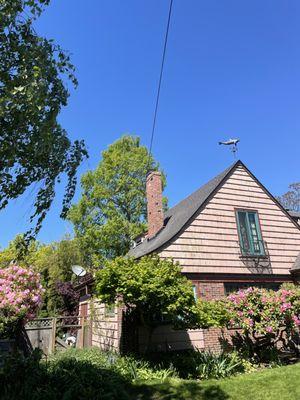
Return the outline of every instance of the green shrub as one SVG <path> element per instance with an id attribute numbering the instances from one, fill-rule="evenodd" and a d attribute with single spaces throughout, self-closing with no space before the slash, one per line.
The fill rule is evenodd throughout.
<path id="1" fill-rule="evenodd" d="M 59 399 L 68 400 L 84 400 L 88 399 L 99 400 L 129 399 L 135 383 L 150 380 L 162 384 L 166 379 L 177 376 L 171 368 L 162 369 L 158 367 L 152 367 L 149 362 L 135 359 L 134 357 L 124 357 L 112 352 L 102 352 L 98 349 L 92 348 L 80 350 L 71 349 L 53 356 L 47 361 L 41 359 L 41 354 L 35 350 L 30 357 L 26 358 L 19 354 L 15 354 L 7 359 L 0 371 L 1 400 L 55 400 Z"/>
<path id="2" fill-rule="evenodd" d="M 49 362 L 42 361 L 35 351 L 31 357 L 25 358 L 20 355 L 15 355 L 9 358 L 0 372 L 1 400 L 56 400 L 60 399 L 67 400 L 83 400 L 87 399 L 100 400 L 129 399 L 128 389 L 130 386 L 130 382 L 113 369 L 105 367 L 101 353 L 99 351 L 94 353 L 84 353 L 82 358 L 79 351 L 77 353 L 67 354 L 52 358 Z"/>
<path id="3" fill-rule="evenodd" d="M 222 300 L 210 300 L 198 299 L 196 305 L 196 319 L 197 321 L 196 326 L 201 328 L 218 327 L 222 328 L 227 326 L 230 320 L 231 316 L 227 309 L 226 301 Z"/>
<path id="4" fill-rule="evenodd" d="M 213 353 L 209 351 L 190 350 L 186 351 L 172 352 L 169 353 L 159 354 L 159 361 L 161 368 L 175 370 L 180 378 L 189 379 L 208 379 L 210 378 L 217 379 L 229 376 L 241 372 L 245 371 L 243 360 L 239 358 L 238 354 L 234 352 L 230 353 Z M 153 354 L 149 356 L 149 360 L 154 366 L 158 361 L 158 354 Z"/>
<path id="5" fill-rule="evenodd" d="M 176 377 L 178 376 L 176 371 L 173 367 L 163 368 L 159 365 L 151 366 L 150 363 L 144 360 L 138 360 L 133 357 L 120 357 L 116 364 L 116 369 L 124 376 L 135 382 L 141 380 L 157 380 L 162 382 L 169 378 Z"/>
<path id="6" fill-rule="evenodd" d="M 148 361 L 136 358 L 132 356 L 127 356 L 123 357 L 114 352 L 102 352 L 98 349 L 94 348 L 80 350 L 72 349 L 57 355 L 51 360 L 50 365 L 63 362 L 66 360 L 73 359 L 79 362 L 86 362 L 92 365 L 108 369 L 114 371 L 128 381 L 147 380 L 157 380 L 162 381 L 168 378 L 177 376 L 176 371 L 170 367 L 164 369 L 157 365 L 151 365 Z"/>
<path id="7" fill-rule="evenodd" d="M 197 378 L 202 379 L 206 379 L 213 378 L 218 379 L 226 377 L 234 374 L 243 371 L 243 365 L 236 353 L 223 353 L 217 354 L 210 352 L 201 352 L 199 351 L 195 353 L 196 366 L 195 370 L 197 375 Z"/>

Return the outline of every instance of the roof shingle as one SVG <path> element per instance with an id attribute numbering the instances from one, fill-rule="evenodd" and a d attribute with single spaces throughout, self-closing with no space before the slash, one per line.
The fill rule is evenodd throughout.
<path id="1" fill-rule="evenodd" d="M 206 201 L 209 197 L 223 181 L 238 165 L 242 165 L 241 161 L 237 161 L 232 165 L 207 183 L 182 201 L 166 212 L 165 217 L 165 226 L 157 235 L 152 238 L 148 239 L 129 251 L 128 255 L 137 258 L 144 256 L 158 249 L 174 237 L 193 216 Z"/>

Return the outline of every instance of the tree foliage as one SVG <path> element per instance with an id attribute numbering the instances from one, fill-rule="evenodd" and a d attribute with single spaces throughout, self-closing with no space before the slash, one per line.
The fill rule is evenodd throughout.
<path id="1" fill-rule="evenodd" d="M 105 259 L 109 259 L 126 254 L 130 247 L 132 239 L 146 231 L 146 176 L 149 169 L 158 170 L 159 166 L 149 154 L 147 148 L 140 145 L 139 138 L 131 136 L 124 136 L 102 152 L 102 159 L 95 170 L 87 172 L 81 179 L 82 191 L 82 196 L 79 202 L 70 209 L 69 218 L 74 224 L 76 235 L 80 240 L 86 254 L 90 256 L 90 263 L 101 264 Z M 165 186 L 165 179 L 163 175 L 163 183 Z"/>
<path id="2" fill-rule="evenodd" d="M 97 272 L 96 277 L 96 292 L 104 303 L 109 304 L 116 302 L 120 302 L 126 306 L 127 310 L 134 310 L 138 315 L 142 324 L 147 327 L 153 327 L 160 324 L 163 319 L 176 326 L 181 326 L 192 323 L 195 309 L 195 301 L 191 283 L 187 278 L 182 275 L 179 264 L 170 259 L 161 259 L 157 256 L 146 256 L 138 260 L 120 257 L 112 261 L 106 263 L 105 267 Z"/>
<path id="3" fill-rule="evenodd" d="M 43 284 L 46 290 L 45 297 L 45 304 L 43 308 L 44 314 L 49 315 L 58 314 L 66 311 L 66 302 L 68 302 L 63 292 L 59 290 L 59 284 L 68 283 L 71 285 L 71 282 L 74 278 L 71 267 L 73 265 L 82 264 L 82 257 L 80 248 L 77 240 L 75 239 L 66 238 L 58 242 L 54 242 L 48 245 L 41 246 L 35 255 L 32 265 L 40 272 L 43 280 Z"/>
<path id="4" fill-rule="evenodd" d="M 56 291 L 60 297 L 58 298 L 61 302 L 59 305 L 59 314 L 66 316 L 75 316 L 74 321 L 69 319 L 65 319 L 67 324 L 76 324 L 76 317 L 78 316 L 79 306 L 79 301 L 80 295 L 78 291 L 74 287 L 73 283 L 70 281 L 66 282 L 56 282 Z"/>
<path id="5" fill-rule="evenodd" d="M 11 241 L 8 246 L 0 251 L 0 268 L 4 268 L 8 266 L 8 265 L 12 263 L 16 263 L 21 266 L 26 267 L 33 265 L 36 253 L 40 245 L 37 241 L 33 240 L 30 242 L 29 246 L 27 246 L 23 235 L 17 235 L 14 240 Z"/>
<path id="6" fill-rule="evenodd" d="M 9 201 L 21 195 L 30 187 L 37 190 L 34 202 L 34 211 L 30 218 L 31 222 L 35 221 L 35 227 L 28 232 L 29 237 L 38 231 L 55 195 L 55 187 L 62 174 L 67 174 L 67 184 L 62 209 L 61 216 L 65 217 L 75 190 L 76 180 L 76 171 L 78 166 L 87 154 L 83 141 L 77 141 L 71 142 L 66 132 L 58 122 L 57 117 L 62 107 L 67 105 L 69 94 L 67 83 L 68 79 L 76 86 L 77 82 L 74 73 L 74 68 L 70 61 L 69 55 L 51 40 L 38 36 L 33 27 L 33 20 L 42 13 L 43 6 L 48 4 L 50 0 L 0 0 L 0 186 L 0 209 L 5 208 Z"/>
<path id="7" fill-rule="evenodd" d="M 281 196 L 278 196 L 277 199 L 283 206 L 285 208 L 294 211 L 300 211 L 300 182 L 296 183 L 294 183 L 289 185 L 289 189 L 286 193 Z"/>
<path id="8" fill-rule="evenodd" d="M 215 327 L 222 328 L 227 326 L 229 322 L 230 318 L 230 314 L 228 310 L 227 304 L 225 300 L 206 300 L 201 298 L 197 299 L 196 310 L 197 316 L 197 320 L 196 327 L 206 328 Z"/>

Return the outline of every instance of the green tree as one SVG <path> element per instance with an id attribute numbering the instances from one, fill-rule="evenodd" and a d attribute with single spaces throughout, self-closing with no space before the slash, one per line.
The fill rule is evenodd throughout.
<path id="1" fill-rule="evenodd" d="M 158 171 L 159 165 L 148 152 L 147 147 L 141 146 L 139 137 L 129 136 L 123 136 L 102 153 L 102 159 L 96 169 L 88 172 L 82 177 L 81 182 L 83 192 L 80 201 L 70 209 L 68 217 L 74 225 L 76 234 L 80 241 L 85 253 L 89 256 L 89 262 L 98 265 L 106 259 L 112 259 L 117 256 L 126 254 L 130 247 L 131 240 L 146 230 L 146 176 L 149 169 Z M 165 179 L 163 175 L 163 185 L 165 185 Z"/>
<path id="2" fill-rule="evenodd" d="M 72 143 L 68 137 L 67 133 L 57 121 L 57 117 L 62 107 L 67 105 L 69 94 L 66 81 L 71 81 L 76 87 L 77 83 L 74 73 L 74 68 L 70 61 L 69 55 L 51 40 L 38 36 L 33 27 L 33 23 L 49 0 L 0 0 L 0 161 L 0 209 L 5 208 L 9 201 L 18 197 L 31 187 L 37 191 L 34 203 L 34 210 L 30 218 L 31 223 L 35 222 L 34 227 L 27 234 L 28 238 L 38 231 L 55 195 L 55 187 L 62 174 L 67 174 L 67 182 L 61 216 L 65 217 L 75 190 L 77 168 L 87 153 L 83 142 L 77 140 Z"/>
<path id="3" fill-rule="evenodd" d="M 59 313 L 64 308 L 62 296 L 60 294 L 58 290 L 58 283 L 63 282 L 71 282 L 74 278 L 74 276 L 71 269 L 72 265 L 82 264 L 82 257 L 78 242 L 76 239 L 66 238 L 58 242 L 54 242 L 48 245 L 39 246 L 39 248 L 32 258 L 32 264 L 35 270 L 41 273 L 43 284 L 46 290 L 44 301 L 43 311 L 45 315 L 51 315 Z"/>
<path id="4" fill-rule="evenodd" d="M 23 235 L 17 235 L 14 240 L 12 240 L 6 248 L 0 251 L 0 268 L 6 268 L 9 264 L 13 263 L 17 263 L 19 266 L 26 267 L 33 265 L 35 257 L 40 246 L 38 242 L 34 240 L 30 241 L 29 247 L 28 245 L 27 247 Z M 26 248 L 26 251 L 22 251 Z"/>
<path id="5" fill-rule="evenodd" d="M 131 258 L 123 257 L 119 257 L 112 261 L 106 262 L 105 267 L 96 273 L 96 292 L 99 297 L 104 303 L 109 304 L 119 302 L 125 305 L 127 310 L 135 313 L 138 317 L 141 324 L 147 329 L 149 334 L 148 345 L 150 346 L 153 329 L 164 320 L 176 327 L 193 326 L 196 313 L 195 301 L 191 282 L 182 274 L 179 264 L 170 259 L 162 259 L 157 256 L 147 256 L 137 260 Z"/>
<path id="6" fill-rule="evenodd" d="M 282 196 L 278 196 L 277 199 L 285 208 L 294 211 L 300 211 L 300 182 L 296 183 L 294 183 L 289 185 L 289 190 L 284 194 Z"/>

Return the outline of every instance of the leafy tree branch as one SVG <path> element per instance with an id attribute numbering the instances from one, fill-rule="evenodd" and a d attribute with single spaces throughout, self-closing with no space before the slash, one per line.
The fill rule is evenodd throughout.
<path id="1" fill-rule="evenodd" d="M 67 174 L 67 183 L 62 208 L 61 216 L 65 217 L 75 190 L 77 168 L 87 154 L 83 141 L 76 140 L 72 143 L 63 127 L 58 123 L 57 119 L 62 107 L 67 105 L 69 94 L 67 86 L 69 80 L 76 87 L 77 81 L 74 75 L 74 68 L 67 53 L 51 40 L 38 36 L 33 27 L 33 21 L 42 11 L 43 6 L 48 4 L 49 0 L 18 0 L 6 1 L 0 0 L 0 7 L 0 191 L 0 209 L 5 208 L 10 200 L 18 197 L 34 184 L 38 184 L 39 188 L 34 201 L 34 211 L 30 218 L 30 222 L 35 222 L 35 226 L 28 233 L 29 237 L 38 232 L 55 196 L 55 186 L 60 180 L 62 174 Z"/>

